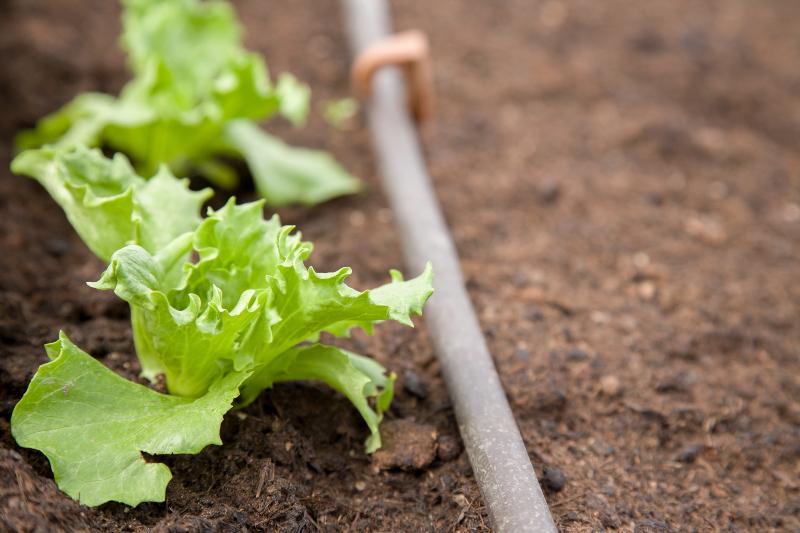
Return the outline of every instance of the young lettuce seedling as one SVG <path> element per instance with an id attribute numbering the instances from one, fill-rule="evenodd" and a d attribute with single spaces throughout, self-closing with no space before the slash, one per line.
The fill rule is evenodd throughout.
<path id="1" fill-rule="evenodd" d="M 152 175 L 163 163 L 181 175 L 194 168 L 219 185 L 232 187 L 238 178 L 234 169 L 218 158 L 224 156 L 244 159 L 262 196 L 272 205 L 292 203 L 315 204 L 338 196 L 357 192 L 361 185 L 326 152 L 293 148 L 264 132 L 255 122 L 280 114 L 297 125 L 304 122 L 308 109 L 309 88 L 286 73 L 272 85 L 262 58 L 243 49 L 240 28 L 230 4 L 219 0 L 124 0 L 122 44 L 129 54 L 129 63 L 134 75 L 118 98 L 98 93 L 84 93 L 55 113 L 42 119 L 34 130 L 23 132 L 16 138 L 19 148 L 26 149 L 51 144 L 64 148 L 79 146 L 106 146 L 129 155 L 142 175 Z"/>
<path id="2" fill-rule="evenodd" d="M 355 327 L 371 333 L 375 324 L 390 319 L 412 327 L 411 315 L 420 314 L 433 289 L 430 264 L 419 277 L 406 281 L 394 270 L 391 283 L 362 293 L 345 284 L 350 268 L 322 274 L 304 265 L 313 247 L 289 226 L 282 226 L 277 216 L 263 220 L 263 201 L 236 206 L 233 199 L 198 223 L 196 211 L 206 193 L 193 193 L 167 172 L 147 183 L 134 174 L 122 155 L 108 161 L 95 150 L 55 151 L 48 149 L 29 153 L 15 163 L 36 175 L 64 208 L 76 228 L 98 254 L 124 243 L 111 255 L 108 267 L 93 287 L 112 291 L 130 304 L 136 350 L 145 378 L 164 374 L 169 395 L 123 379 L 71 343 L 64 333 L 46 349 L 52 361 L 40 367 L 12 415 L 11 430 L 19 445 L 40 450 L 49 458 L 59 488 L 89 506 L 113 500 L 135 505 L 144 501 L 163 501 L 171 474 L 164 464 L 143 461 L 142 454 L 197 453 L 209 444 L 220 444 L 219 425 L 237 398 L 239 407 L 252 402 L 261 391 L 280 381 L 321 380 L 349 398 L 371 430 L 365 446 L 369 453 L 380 447 L 379 421 L 392 400 L 394 379 L 376 361 L 318 341 L 322 332 L 345 337 Z M 185 230 L 164 245 L 162 241 L 180 231 L 169 226 L 173 222 Z M 175 198 L 182 198 L 180 212 L 171 212 Z M 149 187 L 162 188 L 153 198 Z"/>

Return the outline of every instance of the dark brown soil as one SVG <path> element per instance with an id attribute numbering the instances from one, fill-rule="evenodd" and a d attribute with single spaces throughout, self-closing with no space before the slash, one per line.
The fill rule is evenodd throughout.
<path id="1" fill-rule="evenodd" d="M 399 28 L 420 27 L 432 35 L 439 100 L 437 120 L 423 132 L 431 171 L 460 252 L 468 285 L 555 519 L 564 531 L 796 531 L 800 529 L 800 289 L 797 284 L 800 229 L 800 33 L 796 32 L 800 3 L 785 1 L 544 1 L 474 2 L 398 0 L 393 3 Z M 411 442 L 373 460 L 361 451 L 365 430 L 347 402 L 321 386 L 281 386 L 223 425 L 223 446 L 165 459 L 175 473 L 164 505 L 82 507 L 57 491 L 43 455 L 17 447 L 7 431 L 10 413 L 45 354 L 41 347 L 64 328 L 76 343 L 128 378 L 137 374 L 124 304 L 84 285 L 103 269 L 74 234 L 57 207 L 35 182 L 8 174 L 11 134 L 85 89 L 116 91 L 126 79 L 123 55 L 114 47 L 119 29 L 115 2 L 10 0 L 0 3 L 1 114 L 0 210 L 0 530 L 25 531 L 316 531 L 467 531 L 488 529 L 484 509 L 456 433 L 451 409 L 423 328 L 384 327 L 374 338 L 354 338 L 352 347 L 375 357 L 400 375 L 402 384 L 385 432 Z M 360 127 L 337 133 L 317 118 L 302 132 L 276 127 L 293 141 L 329 149 L 373 186 L 365 196 L 333 202 L 316 210 L 292 209 L 281 213 L 318 244 L 313 260 L 321 269 L 353 265 L 357 288 L 379 283 L 402 260 L 390 213 L 377 185 L 366 132 Z M 272 1 L 236 1 L 250 47 L 265 54 L 274 73 L 289 69 L 312 84 L 316 103 L 346 95 L 347 55 L 335 0 Z"/>

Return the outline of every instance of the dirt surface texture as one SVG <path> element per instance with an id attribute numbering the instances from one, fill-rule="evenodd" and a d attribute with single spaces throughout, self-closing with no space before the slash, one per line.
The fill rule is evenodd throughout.
<path id="1" fill-rule="evenodd" d="M 554 518 L 562 531 L 800 531 L 800 271 L 800 31 L 800 4 L 792 0 L 748 1 L 511 0 L 504 2 L 394 0 L 397 29 L 421 28 L 432 38 L 438 115 L 422 131 L 430 171 L 462 259 L 469 290 Z M 0 531 L 70 531 L 489 531 L 490 525 L 457 432 L 453 413 L 422 323 L 414 330 L 386 324 L 372 337 L 357 334 L 346 346 L 374 357 L 399 376 L 398 395 L 384 425 L 385 449 L 371 457 L 362 452 L 366 429 L 346 399 L 316 384 L 280 385 L 243 411 L 227 416 L 222 428 L 223 446 L 210 446 L 199 455 L 163 457 L 174 474 L 164 503 L 83 507 L 58 491 L 44 455 L 17 447 L 8 430 L 11 413 L 60 328 L 80 346 L 128 379 L 138 379 L 127 308 L 116 296 L 86 287 L 105 267 L 82 245 L 60 210 L 36 182 L 9 173 L 13 134 L 84 90 L 118 91 L 128 77 L 124 54 L 118 49 L 119 5 L 102 0 L 10 0 L 0 3 L 0 50 L 6 62 L 0 73 L 0 174 Z M 403 265 L 398 240 L 377 176 L 366 131 L 358 120 L 343 132 L 327 126 L 317 113 L 299 132 L 278 121 L 268 127 L 297 144 L 328 149 L 370 186 L 365 194 L 312 209 L 283 209 L 280 214 L 317 245 L 311 263 L 323 271 L 352 265 L 357 289 L 387 281 L 387 269 Z M 348 55 L 337 3 L 333 0 L 234 1 L 245 27 L 247 46 L 265 55 L 273 74 L 289 70 L 311 85 L 316 112 L 326 100 L 347 96 Z M 242 201 L 254 198 L 247 188 L 237 194 Z"/>

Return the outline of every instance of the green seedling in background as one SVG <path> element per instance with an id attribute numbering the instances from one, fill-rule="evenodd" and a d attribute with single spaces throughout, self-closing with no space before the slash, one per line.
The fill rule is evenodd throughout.
<path id="1" fill-rule="evenodd" d="M 327 102 L 324 108 L 323 115 L 326 121 L 332 126 L 341 130 L 347 128 L 349 122 L 354 118 L 357 113 L 359 108 L 358 103 L 354 98 L 343 98 Z"/>
<path id="2" fill-rule="evenodd" d="M 140 174 L 151 176 L 163 163 L 180 176 L 196 170 L 221 187 L 233 188 L 239 177 L 225 158 L 243 159 L 249 168 L 259 192 L 272 206 L 294 203 L 311 205 L 360 190 L 359 182 L 325 152 L 293 148 L 263 131 L 256 123 L 280 114 L 298 126 L 304 122 L 308 111 L 309 88 L 289 74 L 282 74 L 274 84 L 270 79 L 263 59 L 243 48 L 240 28 L 230 4 L 219 0 L 124 0 L 122 45 L 128 53 L 129 65 L 134 75 L 118 97 L 99 93 L 81 94 L 61 109 L 41 120 L 35 129 L 20 133 L 17 139 L 18 149 L 28 149 L 50 144 L 62 149 L 80 146 L 103 146 L 127 154 Z"/>

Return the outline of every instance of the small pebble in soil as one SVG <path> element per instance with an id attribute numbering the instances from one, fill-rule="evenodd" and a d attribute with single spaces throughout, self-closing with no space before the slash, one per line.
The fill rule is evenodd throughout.
<path id="1" fill-rule="evenodd" d="M 672 530 L 667 523 L 656 520 L 648 519 L 637 522 L 634 529 L 634 533 L 670 533 Z"/>
<path id="2" fill-rule="evenodd" d="M 545 204 L 551 204 L 555 202 L 559 199 L 561 192 L 559 184 L 552 180 L 545 180 L 537 184 L 536 189 L 536 193 L 540 201 Z"/>
<path id="3" fill-rule="evenodd" d="M 694 462 L 697 458 L 706 448 L 704 444 L 697 443 L 693 443 L 688 445 L 683 448 L 676 454 L 675 459 L 676 461 L 689 464 Z"/>
<path id="4" fill-rule="evenodd" d="M 354 485 L 355 489 L 360 492 L 365 490 L 366 488 L 366 483 L 363 481 L 356 481 Z"/>
<path id="5" fill-rule="evenodd" d="M 428 395 L 428 387 L 421 377 L 412 369 L 405 369 L 403 373 L 404 383 L 404 389 L 414 396 L 420 399 L 425 399 Z"/>
<path id="6" fill-rule="evenodd" d="M 605 395 L 609 397 L 615 397 L 619 395 L 622 391 L 622 386 L 620 380 L 617 376 L 613 375 L 606 375 L 601 378 L 600 382 L 600 386 L 601 392 Z"/>
<path id="7" fill-rule="evenodd" d="M 584 350 L 580 348 L 574 347 L 567 350 L 566 355 L 567 360 L 576 362 L 585 360 L 589 358 L 589 354 Z"/>
<path id="8" fill-rule="evenodd" d="M 521 347 L 517 347 L 514 352 L 515 357 L 520 360 L 528 360 L 530 357 L 530 351 L 525 348 Z"/>
<path id="9" fill-rule="evenodd" d="M 653 300 L 656 294 L 656 287 L 654 283 L 650 281 L 644 281 L 638 285 L 637 290 L 640 298 L 645 301 L 649 301 Z"/>
<path id="10" fill-rule="evenodd" d="M 443 435 L 438 438 L 437 457 L 443 462 L 448 462 L 457 458 L 461 451 L 461 444 L 458 438 L 448 435 Z"/>
<path id="11" fill-rule="evenodd" d="M 562 490 L 566 483 L 566 478 L 563 472 L 558 467 L 552 466 L 545 466 L 543 470 L 543 475 L 541 480 L 545 488 L 554 492 L 558 492 Z"/>
<path id="12" fill-rule="evenodd" d="M 542 310 L 536 305 L 531 305 L 526 308 L 525 315 L 524 315 L 527 320 L 534 321 L 540 321 L 544 319 L 544 314 Z"/>

